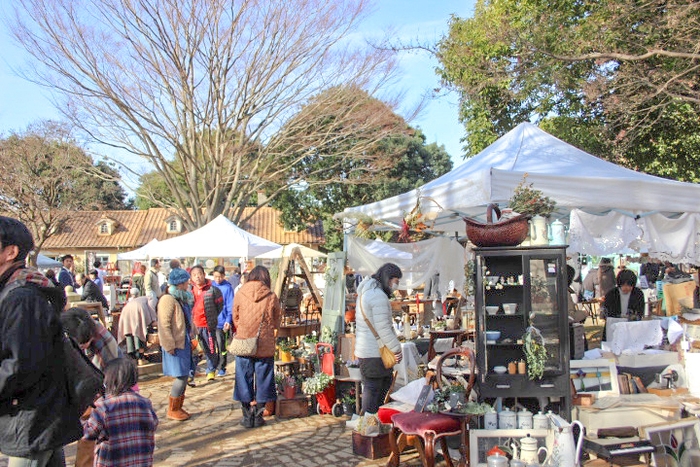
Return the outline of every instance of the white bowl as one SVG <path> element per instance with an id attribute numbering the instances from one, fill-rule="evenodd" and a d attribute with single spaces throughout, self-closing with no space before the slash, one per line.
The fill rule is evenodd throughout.
<path id="1" fill-rule="evenodd" d="M 501 331 L 486 331 L 485 333 L 487 340 L 492 341 L 496 341 L 499 339 L 501 335 Z"/>
<path id="2" fill-rule="evenodd" d="M 504 366 L 495 366 L 493 369 L 494 372 L 498 374 L 504 374 L 507 372 L 507 368 Z"/>
<path id="3" fill-rule="evenodd" d="M 502 306 L 506 315 L 512 315 L 516 313 L 517 309 L 517 303 L 503 303 Z"/>
<path id="4" fill-rule="evenodd" d="M 485 306 L 486 312 L 490 315 L 496 315 L 498 311 L 499 307 L 497 306 Z"/>

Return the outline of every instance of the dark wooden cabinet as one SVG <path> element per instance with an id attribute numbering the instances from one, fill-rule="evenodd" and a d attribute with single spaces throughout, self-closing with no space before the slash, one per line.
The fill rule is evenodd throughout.
<path id="1" fill-rule="evenodd" d="M 482 248 L 475 249 L 476 261 L 476 295 L 477 357 L 481 398 L 535 398 L 560 397 L 560 414 L 569 420 L 571 403 L 569 373 L 569 328 L 566 295 L 567 291 L 565 247 L 537 247 Z M 501 366 L 508 368 L 509 363 L 525 361 L 524 336 L 529 326 L 534 326 L 541 334 L 547 353 L 543 377 L 532 380 L 526 374 L 497 374 L 493 368 Z M 499 331 L 498 339 L 487 339 L 486 331 Z"/>

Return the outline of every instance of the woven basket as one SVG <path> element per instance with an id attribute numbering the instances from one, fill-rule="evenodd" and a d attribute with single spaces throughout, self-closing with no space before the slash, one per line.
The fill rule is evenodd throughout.
<path id="1" fill-rule="evenodd" d="M 500 211 L 497 206 L 490 203 L 487 207 L 487 222 L 486 224 L 467 218 L 463 218 L 466 224 L 466 233 L 469 240 L 474 244 L 479 247 L 514 246 L 518 245 L 526 239 L 529 231 L 529 215 L 520 215 L 504 221 L 495 223 L 492 222 L 492 213 L 494 210 L 500 219 Z"/>

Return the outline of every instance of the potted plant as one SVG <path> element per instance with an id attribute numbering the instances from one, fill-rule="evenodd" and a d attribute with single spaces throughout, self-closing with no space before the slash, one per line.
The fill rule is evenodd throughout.
<path id="1" fill-rule="evenodd" d="M 314 329 L 310 334 L 304 336 L 302 340 L 305 348 L 308 352 L 314 352 L 315 350 L 315 344 L 319 343 L 318 342 L 318 338 L 317 333 Z"/>
<path id="2" fill-rule="evenodd" d="M 310 395 L 314 395 L 318 394 L 322 392 L 330 386 L 334 381 L 333 377 L 321 372 L 316 372 L 313 376 L 306 378 L 302 386 L 304 394 Z"/>
<path id="3" fill-rule="evenodd" d="M 351 359 L 344 362 L 348 372 L 349 377 L 356 380 L 361 380 L 361 374 L 359 364 L 359 359 Z"/>
<path id="4" fill-rule="evenodd" d="M 517 185 L 509 202 L 509 207 L 515 213 L 526 215 L 547 217 L 556 209 L 556 202 L 545 196 L 541 190 L 534 189 L 532 183 L 527 184 L 527 173 L 525 173 L 521 182 Z"/>
<path id="5" fill-rule="evenodd" d="M 547 351 L 544 343 L 544 339 L 540 331 L 534 325 L 527 328 L 523 337 L 524 347 L 524 352 L 526 357 L 527 371 L 529 380 L 538 380 L 542 378 L 544 371 L 547 358 Z"/>
<path id="6" fill-rule="evenodd" d="M 343 410 L 346 416 L 351 416 L 355 413 L 356 397 L 353 387 L 348 392 L 343 395 L 342 400 Z"/>
<path id="7" fill-rule="evenodd" d="M 290 362 L 293 360 L 292 351 L 295 347 L 293 345 L 291 341 L 285 338 L 278 341 L 277 345 L 279 352 L 279 359 L 283 362 Z"/>
<path id="8" fill-rule="evenodd" d="M 286 375 L 282 381 L 283 393 L 284 398 L 289 399 L 294 399 L 296 394 L 296 389 L 297 385 L 296 380 L 293 376 Z"/>

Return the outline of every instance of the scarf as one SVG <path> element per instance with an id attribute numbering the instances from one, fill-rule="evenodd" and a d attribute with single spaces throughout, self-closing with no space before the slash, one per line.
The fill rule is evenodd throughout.
<path id="1" fill-rule="evenodd" d="M 169 294 L 179 301 L 186 304 L 190 306 L 194 303 L 194 297 L 191 292 L 181 290 L 176 287 L 178 286 L 170 285 L 168 290 Z"/>

